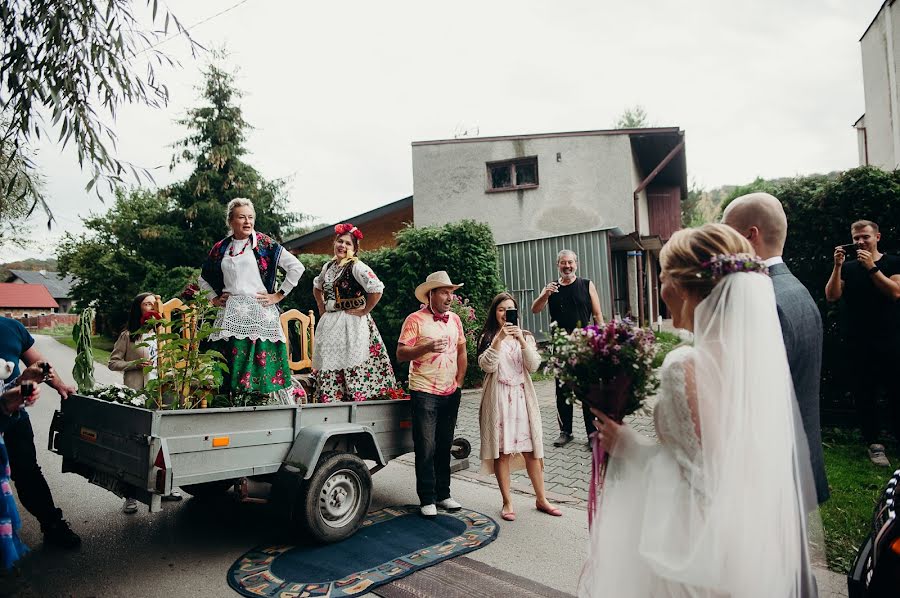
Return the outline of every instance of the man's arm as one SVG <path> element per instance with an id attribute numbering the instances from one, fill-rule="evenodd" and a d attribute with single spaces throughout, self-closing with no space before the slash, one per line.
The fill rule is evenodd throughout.
<path id="1" fill-rule="evenodd" d="M 542 290 L 541 294 L 535 299 L 531 306 L 531 310 L 533 314 L 537 314 L 541 312 L 547 304 L 551 295 L 556 289 L 556 282 L 550 282 Z"/>
<path id="2" fill-rule="evenodd" d="M 397 361 L 401 363 L 415 360 L 430 352 L 434 352 L 434 345 L 436 341 L 432 340 L 421 345 L 408 346 L 398 342 L 397 351 Z"/>
<path id="3" fill-rule="evenodd" d="M 830 302 L 836 302 L 841 298 L 843 290 L 844 283 L 841 277 L 841 271 L 845 258 L 844 250 L 840 247 L 836 247 L 834 255 L 834 264 L 833 269 L 825 288 L 825 292 L 826 300 Z"/>
<path id="4" fill-rule="evenodd" d="M 870 276 L 876 288 L 883 294 L 896 302 L 900 297 L 900 275 L 886 276 L 883 272 L 879 271 Z"/>
<path id="5" fill-rule="evenodd" d="M 593 319 L 595 324 L 600 325 L 604 323 L 604 321 L 601 310 L 601 306 L 598 293 L 592 280 L 589 285 L 589 292 L 591 303 Z"/>
<path id="6" fill-rule="evenodd" d="M 59 394 L 61 399 L 66 399 L 71 394 L 76 393 L 76 388 L 66 384 L 57 376 L 55 370 L 51 369 L 51 374 L 47 384 L 56 390 Z M 45 362 L 47 361 L 37 349 L 33 345 L 21 355 L 21 359 L 28 367 L 39 362 Z"/>
<path id="7" fill-rule="evenodd" d="M 467 359 L 466 343 L 464 342 L 457 345 L 457 370 L 456 381 L 458 388 L 462 389 L 468 364 Z"/>

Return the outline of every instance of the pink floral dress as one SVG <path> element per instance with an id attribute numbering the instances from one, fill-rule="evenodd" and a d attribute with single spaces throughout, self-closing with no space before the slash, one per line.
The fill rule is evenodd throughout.
<path id="1" fill-rule="evenodd" d="M 533 448 L 524 387 L 526 374 L 520 343 L 514 339 L 505 339 L 500 345 L 500 358 L 498 363 L 497 378 L 499 384 L 497 408 L 500 432 L 499 437 L 499 449 L 502 454 L 512 454 L 532 452 Z"/>

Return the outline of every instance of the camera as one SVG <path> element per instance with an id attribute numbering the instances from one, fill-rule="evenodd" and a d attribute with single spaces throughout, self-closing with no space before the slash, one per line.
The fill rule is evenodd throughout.
<path id="1" fill-rule="evenodd" d="M 841 249 L 845 252 L 845 259 L 850 260 L 857 258 L 857 251 L 860 247 L 855 243 L 849 243 L 851 244 L 840 245 Z"/>

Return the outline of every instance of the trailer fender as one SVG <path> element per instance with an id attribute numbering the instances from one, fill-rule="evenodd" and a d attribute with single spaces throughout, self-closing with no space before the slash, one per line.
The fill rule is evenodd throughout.
<path id="1" fill-rule="evenodd" d="M 307 480 L 312 476 L 320 457 L 329 441 L 338 439 L 351 441 L 355 448 L 355 452 L 360 458 L 375 461 L 378 465 L 383 466 L 388 464 L 377 443 L 373 432 L 370 427 L 354 423 L 343 423 L 339 424 L 318 424 L 302 428 L 297 435 L 285 460 L 284 466 L 295 471 Z"/>

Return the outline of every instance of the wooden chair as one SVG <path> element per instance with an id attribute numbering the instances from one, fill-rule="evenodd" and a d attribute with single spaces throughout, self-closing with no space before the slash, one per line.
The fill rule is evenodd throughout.
<path id="1" fill-rule="evenodd" d="M 293 373 L 312 368 L 312 353 L 314 344 L 315 316 L 313 310 L 305 314 L 296 309 L 291 309 L 281 314 L 280 321 L 288 347 L 290 367 Z M 294 321 L 299 322 L 299 348 L 300 352 L 299 359 L 294 359 L 295 355 L 291 352 L 292 342 L 291 344 L 290 324 Z"/>

